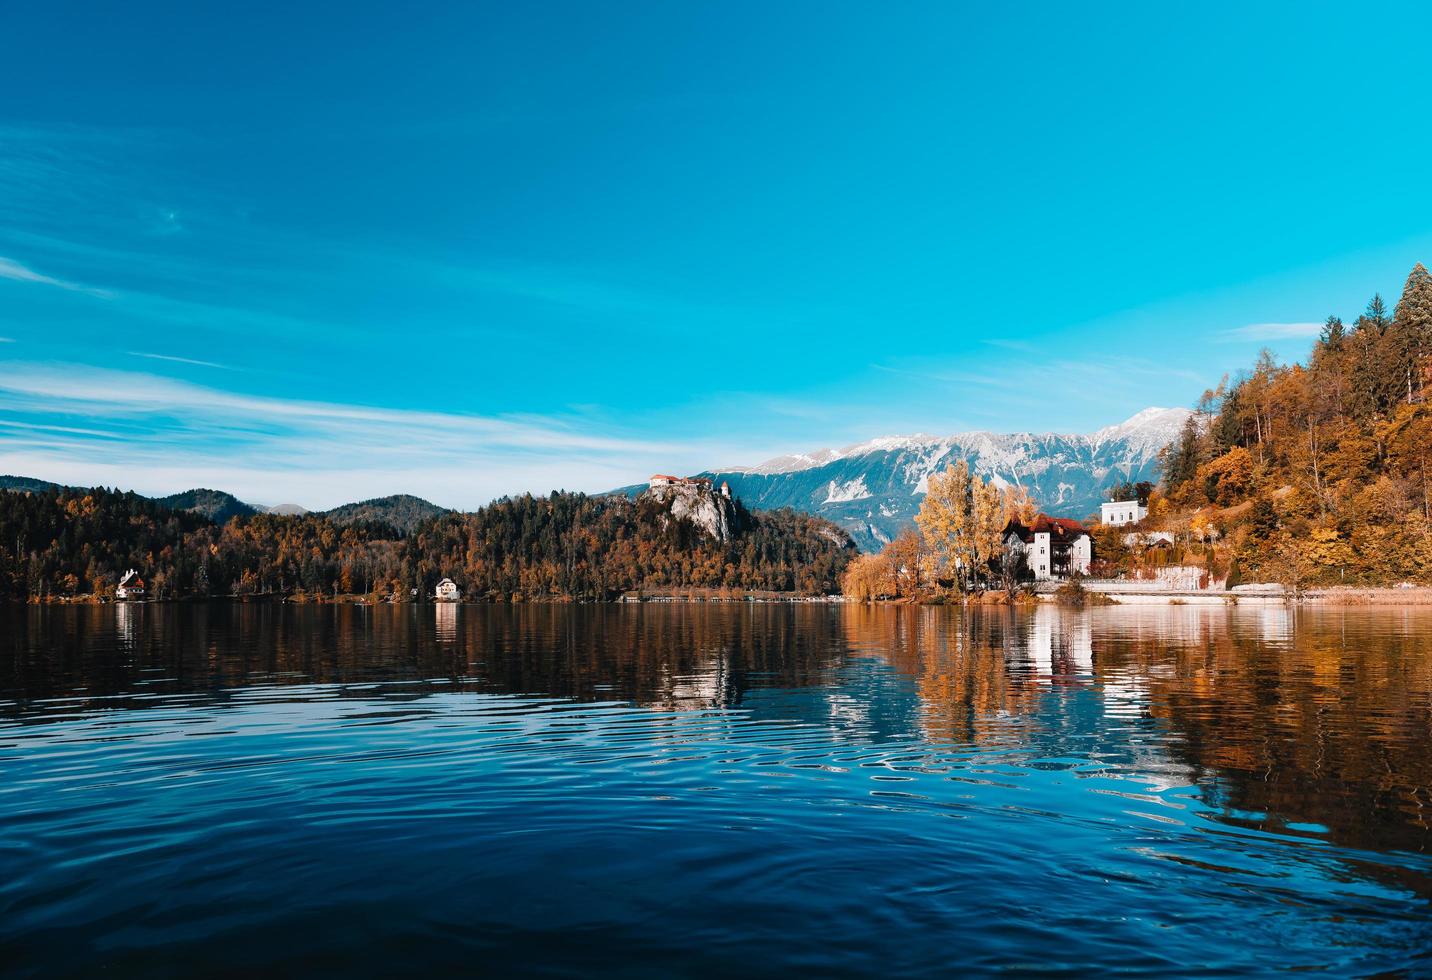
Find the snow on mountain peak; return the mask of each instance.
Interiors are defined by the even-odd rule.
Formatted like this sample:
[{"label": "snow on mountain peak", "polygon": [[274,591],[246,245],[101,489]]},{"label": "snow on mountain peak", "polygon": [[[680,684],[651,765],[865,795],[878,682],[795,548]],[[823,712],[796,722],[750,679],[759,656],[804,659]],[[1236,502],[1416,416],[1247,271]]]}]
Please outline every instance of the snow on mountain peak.
[{"label": "snow on mountain peak", "polygon": [[1186,422],[1194,413],[1187,409],[1149,407],[1137,413],[1121,423],[1101,429],[1088,438],[1096,446],[1113,441],[1122,440],[1140,448],[1157,450],[1170,443],[1176,438]]},{"label": "snow on mountain peak", "polygon": [[1057,438],[1085,444],[1094,450],[1111,442],[1126,441],[1131,449],[1145,453],[1155,452],[1174,440],[1192,412],[1181,408],[1148,407],[1120,423],[1102,428],[1090,434],[1023,433],[1001,434],[985,431],[973,431],[941,436],[924,433],[883,436],[836,450],[827,448],[808,453],[798,453],[773,458],[753,467],[735,468],[727,471],[766,475],[793,473],[820,467],[836,461],[875,453],[934,450],[936,460],[956,446],[979,446],[983,454],[990,454],[998,447],[1009,453],[1018,444],[1041,443]]},{"label": "snow on mountain peak", "polygon": [[1123,481],[1158,480],[1159,450],[1176,439],[1192,413],[1186,409],[1151,407],[1121,422],[1086,434],[969,432],[946,436],[924,434],[885,436],[845,447],[777,457],[753,468],[713,471],[707,475],[731,482],[732,491],[749,505],[761,509],[791,507],[831,519],[846,528],[864,549],[878,548],[911,522],[927,490],[929,476],[962,458],[983,478],[1025,487],[1042,507],[1057,516],[1081,518],[1097,510],[1108,488]]}]

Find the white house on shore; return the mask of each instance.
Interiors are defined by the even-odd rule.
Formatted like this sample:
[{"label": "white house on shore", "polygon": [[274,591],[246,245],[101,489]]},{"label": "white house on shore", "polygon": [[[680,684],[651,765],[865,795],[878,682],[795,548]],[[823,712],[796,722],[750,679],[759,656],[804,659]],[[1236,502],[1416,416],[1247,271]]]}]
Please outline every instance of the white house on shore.
[{"label": "white house on shore", "polygon": [[136,600],[141,599],[145,596],[146,590],[144,581],[135,568],[126,571],[115,590],[116,598],[120,600]]},{"label": "white house on shore", "polygon": [[436,585],[434,596],[436,602],[461,602],[461,591],[458,585],[449,578],[444,578]]},{"label": "white house on shore", "polygon": [[1148,508],[1146,503],[1135,499],[1102,503],[1101,508],[1101,522],[1107,526],[1117,526],[1134,523],[1142,520],[1148,515]]},{"label": "white house on shore", "polygon": [[1014,521],[1006,527],[1004,539],[1009,550],[1022,549],[1028,570],[1036,580],[1062,579],[1074,574],[1088,575],[1093,556],[1092,539],[1081,523],[1075,520],[1039,514],[1027,525]]}]

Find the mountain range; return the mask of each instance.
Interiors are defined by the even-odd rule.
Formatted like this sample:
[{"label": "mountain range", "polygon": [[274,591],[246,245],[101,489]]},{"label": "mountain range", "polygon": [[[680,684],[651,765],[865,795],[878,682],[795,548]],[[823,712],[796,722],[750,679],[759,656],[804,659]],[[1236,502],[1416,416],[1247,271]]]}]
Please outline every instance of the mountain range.
[{"label": "mountain range", "polygon": [[[399,494],[339,506],[328,511],[314,512],[336,524],[344,525],[359,521],[373,521],[385,523],[405,534],[427,519],[448,512],[447,509],[415,496]],[[151,499],[170,509],[199,513],[217,523],[223,523],[235,517],[266,513],[288,516],[304,515],[311,512],[296,504],[284,504],[269,506],[249,504],[224,491],[200,488]],[[0,475],[0,490],[43,492],[53,489],[72,489],[47,481],[28,477]]]},{"label": "mountain range", "polygon": [[948,436],[918,435],[884,437],[839,449],[825,449],[778,457],[755,466],[714,469],[698,474],[718,484],[728,482],[734,495],[750,507],[760,509],[789,507],[826,518],[846,529],[863,550],[876,550],[911,522],[925,493],[928,476],[963,457],[977,474],[1002,484],[1022,484],[1042,508],[1053,516],[1083,518],[1097,511],[1108,489],[1126,481],[1158,480],[1158,452],[1174,440],[1193,413],[1181,408],[1147,408],[1123,422],[1087,434],[966,432]]},{"label": "mountain range", "polygon": [[[733,494],[751,509],[770,510],[787,507],[827,519],[844,528],[862,550],[877,550],[912,522],[926,490],[928,476],[963,457],[975,473],[1001,484],[1023,484],[1042,509],[1053,516],[1083,518],[1096,511],[1110,487],[1120,483],[1158,480],[1159,451],[1176,439],[1192,412],[1176,408],[1148,408],[1121,423],[1088,434],[967,432],[947,436],[921,435],[883,437],[838,449],[829,448],[777,457],[755,466],[714,469],[698,474],[719,484],[729,482]],[[339,525],[364,520],[384,522],[404,533],[448,509],[411,495],[402,494],[343,505],[320,514]],[[298,505],[261,506],[248,504],[221,490],[196,489],[155,499],[167,507],[201,513],[218,522],[254,513],[306,514]],[[0,476],[0,490],[45,491],[57,485],[28,477]],[[613,492],[634,496],[647,488],[643,483]]]}]

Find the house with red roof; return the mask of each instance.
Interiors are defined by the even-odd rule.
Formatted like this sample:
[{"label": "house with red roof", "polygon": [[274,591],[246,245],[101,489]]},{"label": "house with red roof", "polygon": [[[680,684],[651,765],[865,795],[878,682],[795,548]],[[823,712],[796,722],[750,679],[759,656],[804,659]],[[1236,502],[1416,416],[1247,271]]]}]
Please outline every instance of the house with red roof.
[{"label": "house with red roof", "polygon": [[117,599],[134,601],[143,599],[146,592],[144,581],[136,569],[128,569],[120,580],[115,592]]},{"label": "house with red roof", "polygon": [[1087,575],[1093,559],[1092,537],[1078,520],[1051,517],[1041,513],[1027,524],[1012,520],[1004,531],[1005,545],[1011,551],[1022,551],[1029,573],[1037,580],[1061,579],[1076,574]]}]

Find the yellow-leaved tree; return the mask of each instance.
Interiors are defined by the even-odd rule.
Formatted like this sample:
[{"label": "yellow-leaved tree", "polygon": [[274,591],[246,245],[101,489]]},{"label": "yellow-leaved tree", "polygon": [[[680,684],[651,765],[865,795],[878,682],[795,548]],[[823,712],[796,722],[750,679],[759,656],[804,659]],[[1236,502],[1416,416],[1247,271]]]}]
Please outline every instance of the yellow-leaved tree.
[{"label": "yellow-leaved tree", "polygon": [[962,459],[957,463],[948,465],[943,472],[928,476],[926,495],[914,519],[944,575],[956,579],[961,589],[965,588],[966,576],[973,560],[971,524],[972,510],[971,480],[968,463]]},{"label": "yellow-leaved tree", "polygon": [[1006,506],[1005,495],[993,481],[984,481],[976,475],[971,482],[972,518],[974,568],[981,573],[986,573],[1003,559],[1003,530],[1007,523],[1005,515]]},{"label": "yellow-leaved tree", "polygon": [[1038,512],[1037,506],[1029,492],[1023,485],[1015,484],[1005,486],[1003,494],[1005,524],[1014,521],[1027,525],[1033,521]]},{"label": "yellow-leaved tree", "polygon": [[961,460],[928,478],[928,490],[915,519],[940,575],[955,580],[961,591],[967,591],[978,582],[994,575],[1006,578],[1007,566],[1016,558],[1006,553],[1002,532],[1011,520],[1030,522],[1037,510],[1027,491],[1021,486],[1000,487],[992,480],[987,481],[970,473],[967,461]]},{"label": "yellow-leaved tree", "polygon": [[894,594],[895,586],[891,563],[886,555],[860,555],[850,562],[841,578],[842,591],[846,596],[861,601],[870,601]]}]

